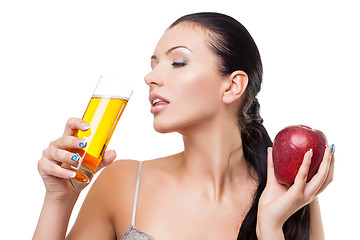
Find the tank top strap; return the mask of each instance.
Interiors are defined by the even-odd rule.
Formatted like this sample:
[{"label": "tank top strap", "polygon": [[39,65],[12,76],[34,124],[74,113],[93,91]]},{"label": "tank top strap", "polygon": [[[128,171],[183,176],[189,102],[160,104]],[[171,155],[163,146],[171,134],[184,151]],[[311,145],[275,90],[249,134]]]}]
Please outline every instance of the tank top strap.
[{"label": "tank top strap", "polygon": [[136,213],[137,207],[138,198],[140,182],[141,177],[142,167],[143,162],[141,161],[139,161],[137,176],[136,183],[134,199],[133,205],[132,218],[132,226],[135,226]]}]

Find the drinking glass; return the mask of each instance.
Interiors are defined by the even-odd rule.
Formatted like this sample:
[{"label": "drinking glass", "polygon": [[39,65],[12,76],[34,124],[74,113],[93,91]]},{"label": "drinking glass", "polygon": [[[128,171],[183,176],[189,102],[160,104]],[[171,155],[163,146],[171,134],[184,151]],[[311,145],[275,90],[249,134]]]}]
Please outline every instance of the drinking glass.
[{"label": "drinking glass", "polygon": [[100,77],[89,103],[84,114],[82,119],[88,123],[90,127],[90,129],[86,131],[78,131],[75,137],[86,139],[86,146],[82,149],[70,150],[75,153],[72,158],[73,162],[71,163],[63,163],[62,167],[76,172],[75,180],[82,182],[90,182],[100,162],[112,136],[119,120],[131,96],[132,91],[120,78],[108,77]]}]

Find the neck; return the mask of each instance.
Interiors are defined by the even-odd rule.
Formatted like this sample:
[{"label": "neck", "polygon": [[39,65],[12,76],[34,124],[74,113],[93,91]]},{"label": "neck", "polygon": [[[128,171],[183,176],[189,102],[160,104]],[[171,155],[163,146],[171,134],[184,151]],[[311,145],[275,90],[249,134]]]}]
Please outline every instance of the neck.
[{"label": "neck", "polygon": [[220,201],[228,190],[237,186],[240,179],[243,180],[248,174],[247,164],[243,152],[241,136],[237,124],[224,119],[219,119],[205,123],[200,126],[193,127],[182,132],[184,143],[184,152],[183,159],[181,166],[183,173],[192,180],[192,183],[199,183],[201,188],[205,190],[206,195],[213,200]]}]

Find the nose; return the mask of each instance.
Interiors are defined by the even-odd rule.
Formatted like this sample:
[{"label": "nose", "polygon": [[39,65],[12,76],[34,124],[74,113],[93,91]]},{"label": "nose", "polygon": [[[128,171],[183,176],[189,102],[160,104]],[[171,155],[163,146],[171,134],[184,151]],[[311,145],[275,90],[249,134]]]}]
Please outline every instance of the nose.
[{"label": "nose", "polygon": [[158,73],[157,74],[154,68],[153,70],[146,75],[144,79],[146,84],[150,86],[158,85],[159,86],[163,85],[163,80],[162,82],[161,78]]}]

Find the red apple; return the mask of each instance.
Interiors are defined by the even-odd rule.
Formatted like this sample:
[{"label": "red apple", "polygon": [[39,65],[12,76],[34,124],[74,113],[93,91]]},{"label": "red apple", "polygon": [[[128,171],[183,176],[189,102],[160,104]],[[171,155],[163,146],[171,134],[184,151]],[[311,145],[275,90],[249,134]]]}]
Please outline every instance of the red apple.
[{"label": "red apple", "polygon": [[311,149],[313,150],[313,154],[307,179],[307,183],[316,174],[322,161],[327,142],[326,136],[322,132],[303,125],[299,125],[295,126],[289,126],[280,131],[276,136],[274,140],[272,156],[274,165],[275,176],[278,182],[289,186],[293,184],[296,176],[301,165],[302,164],[305,153]]}]

